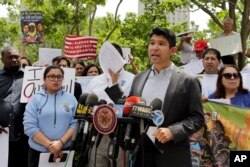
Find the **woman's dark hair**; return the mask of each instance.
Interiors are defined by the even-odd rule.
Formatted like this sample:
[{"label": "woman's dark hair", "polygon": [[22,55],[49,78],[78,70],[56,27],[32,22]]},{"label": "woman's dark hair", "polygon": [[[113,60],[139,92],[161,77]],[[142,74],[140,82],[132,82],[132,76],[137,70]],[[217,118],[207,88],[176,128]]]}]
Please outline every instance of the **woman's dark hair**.
[{"label": "woman's dark hair", "polygon": [[84,61],[80,61],[76,63],[75,66],[78,64],[79,64],[85,68],[86,65],[85,65]]},{"label": "woman's dark hair", "polygon": [[58,57],[54,57],[52,60],[52,64],[55,65],[56,65],[58,61],[62,56],[56,56]]},{"label": "woman's dark hair", "polygon": [[207,48],[203,54],[203,60],[205,56],[205,55],[209,54],[213,54],[216,55],[216,56],[219,62],[221,59],[221,55],[220,51],[219,51],[216,49],[212,48],[208,48],[208,50]]},{"label": "woman's dark hair", "polygon": [[59,69],[61,72],[63,76],[64,74],[64,70],[60,67],[55,65],[51,65],[47,67],[44,72],[43,76],[44,80],[45,80],[48,73],[53,69]]},{"label": "woman's dark hair", "polygon": [[224,85],[222,83],[223,72],[224,72],[226,68],[232,67],[232,68],[236,69],[236,70],[239,74],[240,83],[238,89],[238,91],[244,93],[248,93],[248,90],[244,88],[243,87],[242,76],[238,67],[234,65],[226,65],[219,70],[217,82],[216,89],[215,93],[216,97],[221,98],[226,98],[226,95]]},{"label": "woman's dark hair", "polygon": [[20,60],[24,59],[28,62],[28,66],[32,66],[32,64],[30,60],[26,57],[21,57]]},{"label": "woman's dark hair", "polygon": [[67,66],[70,67],[70,61],[65,57],[60,57],[57,61],[57,65],[63,60],[65,60],[67,62]]},{"label": "woman's dark hair", "polygon": [[169,43],[169,47],[171,48],[175,46],[176,46],[176,37],[174,33],[170,30],[165,28],[164,28],[157,27],[153,29],[149,36],[150,36],[150,38],[154,35],[162,35],[166,38]]},{"label": "woman's dark hair", "polygon": [[96,67],[100,75],[102,73],[100,69],[97,65],[93,64],[87,64],[89,65],[85,66],[83,73],[82,77],[83,76],[87,76],[87,74],[90,68],[95,67]]}]

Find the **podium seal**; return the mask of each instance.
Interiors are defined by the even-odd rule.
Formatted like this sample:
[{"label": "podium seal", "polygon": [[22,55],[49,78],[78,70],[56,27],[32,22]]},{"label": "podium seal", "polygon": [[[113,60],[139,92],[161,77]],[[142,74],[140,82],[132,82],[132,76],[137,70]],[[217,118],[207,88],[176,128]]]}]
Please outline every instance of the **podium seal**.
[{"label": "podium seal", "polygon": [[114,132],[115,129],[117,124],[117,118],[116,114],[114,110],[111,106],[105,104],[97,107],[93,116],[93,123],[96,130],[101,134],[102,134],[106,135],[111,133]]}]

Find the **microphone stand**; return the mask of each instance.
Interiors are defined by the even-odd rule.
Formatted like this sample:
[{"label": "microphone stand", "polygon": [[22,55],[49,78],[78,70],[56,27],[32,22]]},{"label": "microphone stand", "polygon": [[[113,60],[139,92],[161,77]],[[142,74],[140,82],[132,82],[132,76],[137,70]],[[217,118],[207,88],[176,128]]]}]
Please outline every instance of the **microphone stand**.
[{"label": "microphone stand", "polygon": [[117,166],[116,160],[118,156],[119,152],[119,145],[118,141],[119,137],[119,133],[120,129],[119,131],[120,126],[118,127],[117,127],[114,133],[114,135],[109,145],[108,152],[108,156],[111,160],[112,158],[112,166],[115,167]]},{"label": "microphone stand", "polygon": [[140,128],[141,136],[138,141],[135,147],[134,151],[132,155],[133,164],[132,166],[136,165],[135,164],[136,158],[139,150],[141,147],[142,158],[141,163],[142,161],[141,166],[144,166],[144,141],[147,134],[145,133],[148,131],[149,125],[148,123],[145,129],[144,128],[144,122],[142,119],[140,123]]},{"label": "microphone stand", "polygon": [[[86,147],[84,153],[81,153],[79,159],[79,163],[77,163],[77,167],[80,167],[84,165],[85,160],[88,156],[89,151],[91,147],[91,140],[94,134],[93,134],[95,130],[94,126],[92,124],[92,127],[87,139]],[[83,145],[86,139],[86,134],[85,137],[83,135]],[[85,121],[87,121],[86,119]]]}]

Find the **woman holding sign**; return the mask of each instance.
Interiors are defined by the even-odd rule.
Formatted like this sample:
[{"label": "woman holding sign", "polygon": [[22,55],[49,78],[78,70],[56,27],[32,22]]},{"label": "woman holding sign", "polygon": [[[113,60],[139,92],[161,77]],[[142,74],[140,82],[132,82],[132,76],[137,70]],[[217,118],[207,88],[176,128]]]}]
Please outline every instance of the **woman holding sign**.
[{"label": "woman holding sign", "polygon": [[61,89],[64,76],[64,70],[57,66],[49,66],[45,69],[43,77],[45,89],[32,96],[31,100],[28,103],[24,115],[24,121],[23,121],[25,133],[29,138],[29,147],[30,145],[28,162],[30,167],[37,167],[39,162],[40,153],[45,152],[49,152],[56,158],[63,156],[62,150],[69,148],[71,144],[70,141],[73,135],[76,123],[76,120],[73,119],[74,114],[77,106],[77,102],[74,96],[66,92]]}]

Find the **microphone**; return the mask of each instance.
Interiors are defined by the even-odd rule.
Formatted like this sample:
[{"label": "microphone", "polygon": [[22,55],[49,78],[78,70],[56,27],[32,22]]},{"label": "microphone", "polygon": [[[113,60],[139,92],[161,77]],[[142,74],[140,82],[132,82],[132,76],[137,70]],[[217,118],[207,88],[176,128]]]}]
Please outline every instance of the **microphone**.
[{"label": "microphone", "polygon": [[164,122],[164,116],[161,110],[162,108],[162,102],[159,98],[155,98],[155,100],[154,98],[150,104],[152,106],[153,110],[152,116],[151,118],[154,124],[158,127]]},{"label": "microphone", "polygon": [[86,100],[89,95],[88,93],[83,93],[80,97],[78,103],[75,115],[83,115],[84,113],[84,108]]},{"label": "microphone", "polygon": [[155,98],[151,101],[150,106],[152,106],[153,111],[156,110],[161,110],[162,108],[162,102],[159,98]]},{"label": "microphone", "polygon": [[[83,115],[84,114],[84,110],[85,102],[87,98],[87,96],[90,94],[86,93],[82,93],[80,97],[78,103],[75,114],[75,116],[79,115]],[[70,150],[72,150],[72,149],[76,143],[75,142],[78,132],[80,128],[81,121],[79,120],[77,120],[76,128],[75,129],[73,135],[71,139],[72,143],[71,142]],[[84,129],[86,126],[86,120],[85,122]]]},{"label": "microphone", "polygon": [[140,98],[136,96],[132,96],[128,97],[125,101],[124,105],[123,114],[125,116],[129,116],[131,112],[132,108],[132,105],[135,104],[140,103]]},{"label": "microphone", "polygon": [[[132,109],[132,105],[137,104],[141,102],[141,99],[139,97],[135,96],[131,96],[127,98],[124,103],[123,114],[123,116],[130,116]],[[128,146],[129,140],[130,142],[131,129],[132,124],[128,122],[126,127],[124,139],[124,148],[126,149]]]},{"label": "microphone", "polygon": [[86,115],[92,114],[93,106],[97,104],[98,102],[98,96],[95,94],[89,94],[86,99],[85,105],[86,107],[84,109],[84,114],[88,114]]},{"label": "microphone", "polygon": [[152,115],[152,106],[150,106],[140,103],[136,103],[138,104],[132,104],[132,107],[130,115],[132,117],[136,117],[148,119],[151,119]]},{"label": "microphone", "polygon": [[98,101],[97,105],[106,104],[107,104],[107,101],[103,99],[102,99]]}]

